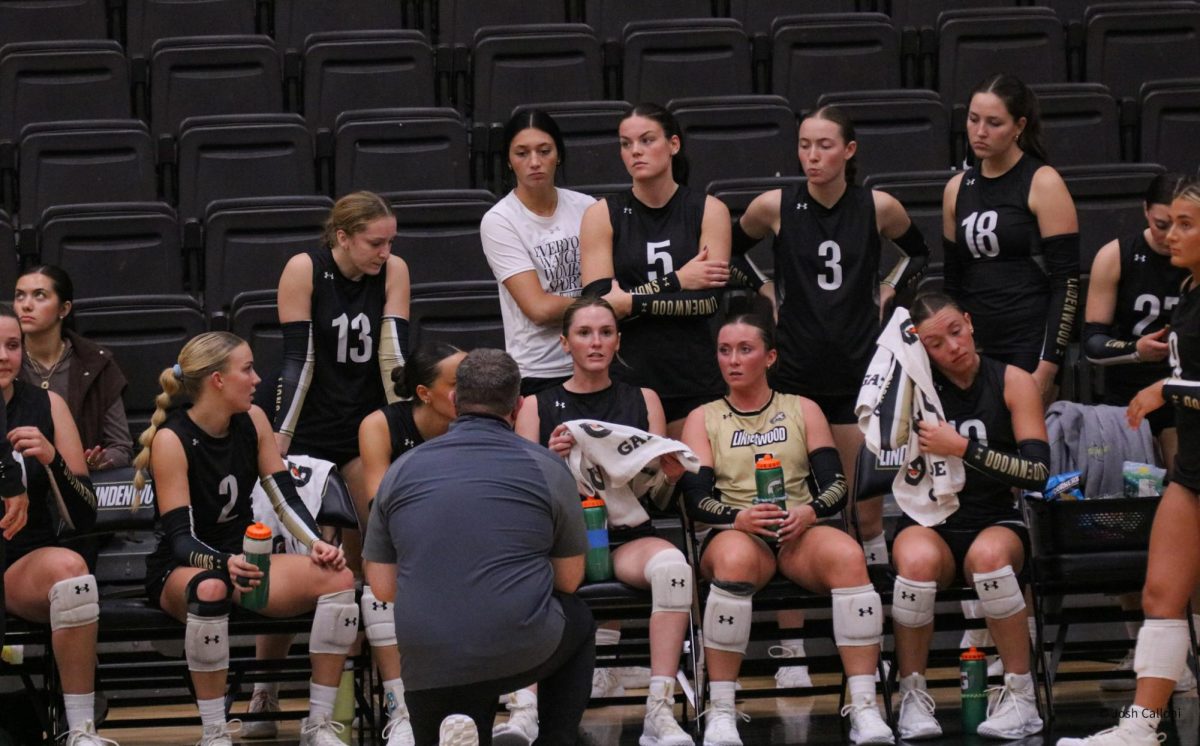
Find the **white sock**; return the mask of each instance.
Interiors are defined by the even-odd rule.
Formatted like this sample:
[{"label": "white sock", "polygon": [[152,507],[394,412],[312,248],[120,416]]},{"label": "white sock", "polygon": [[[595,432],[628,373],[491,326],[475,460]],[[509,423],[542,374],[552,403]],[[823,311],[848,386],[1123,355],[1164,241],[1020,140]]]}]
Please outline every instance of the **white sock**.
[{"label": "white sock", "polygon": [[224,727],[226,722],[225,718],[224,699],[222,696],[217,698],[204,700],[197,700],[197,703],[203,727],[218,726]]},{"label": "white sock", "polygon": [[273,698],[277,698],[279,690],[280,684],[277,680],[273,682],[261,682],[254,684],[253,693],[264,692]]},{"label": "white sock", "polygon": [[95,709],[95,696],[94,692],[83,694],[63,694],[68,730],[82,729],[86,721],[94,721]]},{"label": "white sock", "polygon": [[384,681],[382,684],[384,695],[384,702],[385,712],[387,719],[391,719],[399,713],[405,711],[404,690],[404,685],[402,679],[398,677]]},{"label": "white sock", "polygon": [[[621,631],[618,629],[611,629],[599,627],[596,631],[595,636],[595,643],[598,648],[602,646],[614,646],[620,643]],[[613,658],[612,654],[606,651],[596,657],[602,658]]]},{"label": "white sock", "polygon": [[862,543],[867,565],[887,565],[890,561],[885,537],[883,533],[871,539],[867,539]]},{"label": "white sock", "polygon": [[325,686],[310,681],[310,700],[309,717],[311,721],[323,718],[331,718],[338,689],[338,686]]},{"label": "white sock", "polygon": [[792,639],[784,639],[780,641],[780,645],[791,649],[793,657],[797,657],[802,658],[806,656],[804,641],[802,638],[794,638]]},{"label": "white sock", "polygon": [[736,681],[709,681],[709,690],[710,698],[714,704],[727,704],[732,706],[735,699],[736,685]]},{"label": "white sock", "polygon": [[876,691],[874,674],[848,676],[847,680],[850,697],[850,702],[855,703],[866,701],[874,702]]},{"label": "white sock", "polygon": [[674,678],[669,676],[651,676],[648,697],[648,701],[655,699],[672,699],[674,695]]},{"label": "white sock", "polygon": [[899,680],[900,691],[903,693],[914,689],[927,690],[927,683],[924,675],[916,672],[904,677]]},{"label": "white sock", "polygon": [[1006,674],[1007,681],[1016,685],[1014,688],[1024,691],[1033,692],[1033,682],[1032,673],[1027,673],[1023,674],[1018,674],[1012,673]]},{"label": "white sock", "polygon": [[1132,733],[1145,734],[1152,736],[1157,733],[1158,728],[1161,717],[1161,713],[1149,708],[1141,707],[1135,703],[1129,706],[1121,719],[1120,728]]}]

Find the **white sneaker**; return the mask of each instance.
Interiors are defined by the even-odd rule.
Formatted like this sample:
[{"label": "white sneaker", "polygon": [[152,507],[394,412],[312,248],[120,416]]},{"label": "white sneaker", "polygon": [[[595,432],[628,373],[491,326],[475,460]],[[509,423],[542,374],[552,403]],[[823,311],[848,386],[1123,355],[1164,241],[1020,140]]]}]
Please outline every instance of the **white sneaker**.
[{"label": "white sneaker", "polygon": [[[243,738],[254,739],[276,738],[278,731],[278,722],[273,720],[245,721],[240,734]],[[279,698],[265,690],[254,690],[247,709],[247,714],[262,713],[276,713],[280,712]]]},{"label": "white sneaker", "polygon": [[[775,680],[777,688],[810,688],[813,686],[807,665],[793,665],[791,666],[782,666],[776,671]],[[768,648],[768,654],[771,658],[780,659],[802,659],[806,656],[795,648],[787,645],[776,645]]]},{"label": "white sneaker", "polygon": [[415,737],[412,730],[409,713],[405,704],[401,702],[392,713],[388,722],[382,730],[382,737],[385,741],[386,746],[415,746]]},{"label": "white sneaker", "polygon": [[987,719],[978,726],[978,735],[986,737],[1010,740],[1024,738],[1040,732],[1043,727],[1043,723],[1037,712],[1036,696],[1032,684],[1022,687],[1014,674],[1006,674],[1004,687],[994,687],[988,692],[999,691],[999,696],[989,702]]},{"label": "white sneaker", "polygon": [[1059,738],[1056,746],[1156,746],[1166,740],[1166,733],[1139,733],[1128,730],[1123,730],[1118,726],[1101,731],[1084,738]]},{"label": "white sneaker", "polygon": [[884,720],[873,697],[859,702],[848,704],[842,708],[841,715],[849,718],[851,725],[849,736],[851,743],[858,744],[895,744],[894,735]]},{"label": "white sneaker", "polygon": [[651,671],[648,667],[638,666],[630,666],[628,667],[619,667],[615,669],[622,686],[626,689],[644,689],[649,688],[651,675]]},{"label": "white sneaker", "polygon": [[[940,737],[943,730],[934,715],[936,709],[934,700],[927,692],[924,675],[913,673],[900,683],[902,695],[898,719],[898,728],[901,739],[912,740]],[[911,689],[908,684],[911,679]]]},{"label": "white sneaker", "polygon": [[339,734],[346,728],[343,724],[333,720],[329,715],[318,718],[306,718],[301,721],[300,732],[300,746],[344,746]]},{"label": "white sneaker", "polygon": [[232,740],[230,736],[239,733],[242,725],[241,720],[233,720],[222,724],[204,727],[202,733],[202,737],[196,746],[232,746]]},{"label": "white sneaker", "polygon": [[683,729],[675,718],[673,708],[674,704],[673,699],[656,697],[652,695],[648,699],[642,734],[639,739],[639,746],[693,746],[694,738]]},{"label": "white sneaker", "polygon": [[625,688],[616,669],[611,667],[598,667],[593,670],[591,698],[618,697],[625,695]]},{"label": "white sneaker", "polygon": [[738,711],[732,703],[725,704],[713,703],[703,714],[705,726],[703,746],[743,746],[737,728],[737,720],[749,721],[750,717]]},{"label": "white sneaker", "polygon": [[58,738],[64,739],[65,746],[119,746],[117,741],[97,735],[93,721],[87,719],[80,728],[70,730]]},{"label": "white sneaker", "polygon": [[439,746],[478,746],[479,742],[478,732],[474,721],[466,715],[455,714],[447,717],[442,721],[439,731]]},{"label": "white sneaker", "polygon": [[510,693],[506,704],[509,714],[507,722],[494,726],[492,734],[492,746],[530,746],[539,736],[539,725],[536,699],[531,697],[521,697],[518,692]]}]

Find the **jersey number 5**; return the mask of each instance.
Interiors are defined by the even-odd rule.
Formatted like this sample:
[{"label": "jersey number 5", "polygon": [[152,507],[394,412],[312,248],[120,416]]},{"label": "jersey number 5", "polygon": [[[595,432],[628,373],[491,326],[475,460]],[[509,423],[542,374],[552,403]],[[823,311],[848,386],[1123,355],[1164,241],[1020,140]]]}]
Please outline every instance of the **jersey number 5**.
[{"label": "jersey number 5", "polygon": [[973,257],[977,259],[984,257],[995,257],[999,255],[1000,249],[998,238],[995,232],[998,216],[997,212],[989,210],[981,213],[974,212],[967,216],[961,223],[964,228],[966,244]]},{"label": "jersey number 5", "polygon": [[655,280],[664,277],[674,271],[672,255],[667,251],[661,251],[657,249],[669,249],[671,241],[667,240],[659,242],[646,242],[648,270],[647,274],[649,280]]},{"label": "jersey number 5", "polygon": [[[351,320],[344,313],[332,320],[332,325],[338,332],[337,363],[347,363],[347,356],[353,363],[363,363],[371,359],[372,352],[371,325],[369,320],[365,314],[360,313]],[[355,332],[357,336],[356,344],[352,346],[349,339],[349,332]]]}]

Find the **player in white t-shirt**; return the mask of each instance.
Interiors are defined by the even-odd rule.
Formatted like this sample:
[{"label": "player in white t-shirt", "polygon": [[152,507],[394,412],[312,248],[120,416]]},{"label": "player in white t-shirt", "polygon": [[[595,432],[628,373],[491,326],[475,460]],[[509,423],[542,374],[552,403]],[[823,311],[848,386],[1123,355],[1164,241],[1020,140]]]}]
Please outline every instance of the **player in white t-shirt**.
[{"label": "player in white t-shirt", "polygon": [[572,361],[559,344],[559,327],[564,310],[580,292],[579,228],[584,210],[595,201],[591,196],[555,187],[555,172],[565,157],[565,147],[557,124],[543,111],[533,110],[514,115],[505,126],[504,137],[508,171],[516,186],[483,217],[480,228],[483,249],[498,283],[507,352],[517,361],[522,378],[521,395],[529,395],[567,379],[572,375]]}]

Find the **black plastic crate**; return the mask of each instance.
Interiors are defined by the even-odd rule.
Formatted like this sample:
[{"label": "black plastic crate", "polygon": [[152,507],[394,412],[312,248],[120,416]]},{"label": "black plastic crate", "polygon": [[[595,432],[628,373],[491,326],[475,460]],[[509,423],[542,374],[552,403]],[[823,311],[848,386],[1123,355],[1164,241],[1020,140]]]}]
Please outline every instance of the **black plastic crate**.
[{"label": "black plastic crate", "polygon": [[1034,529],[1040,553],[1045,554],[1098,553],[1102,552],[1147,549],[1155,511],[1160,497],[1122,498],[1046,502],[1031,498],[1028,503],[1034,515]]}]

